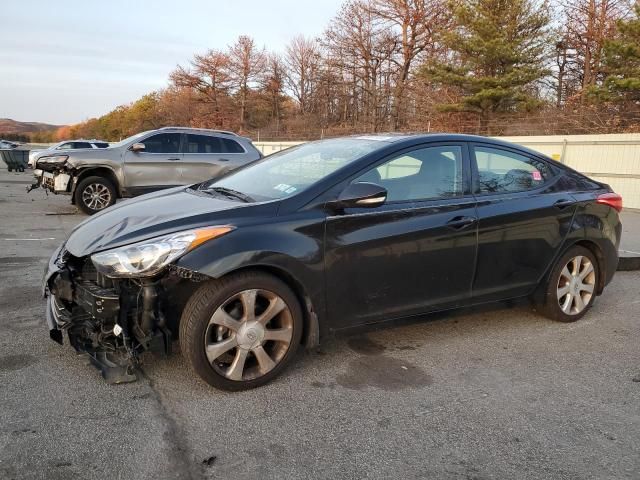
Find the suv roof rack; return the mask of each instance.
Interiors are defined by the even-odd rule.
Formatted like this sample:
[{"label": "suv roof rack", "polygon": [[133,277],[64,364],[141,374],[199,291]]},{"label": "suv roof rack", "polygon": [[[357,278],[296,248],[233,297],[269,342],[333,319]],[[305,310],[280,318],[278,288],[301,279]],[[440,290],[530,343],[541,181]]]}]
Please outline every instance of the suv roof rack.
[{"label": "suv roof rack", "polygon": [[239,136],[238,134],[230,131],[220,130],[215,129],[195,128],[189,127],[169,126],[159,128],[159,130],[191,130],[223,134],[235,136]]}]

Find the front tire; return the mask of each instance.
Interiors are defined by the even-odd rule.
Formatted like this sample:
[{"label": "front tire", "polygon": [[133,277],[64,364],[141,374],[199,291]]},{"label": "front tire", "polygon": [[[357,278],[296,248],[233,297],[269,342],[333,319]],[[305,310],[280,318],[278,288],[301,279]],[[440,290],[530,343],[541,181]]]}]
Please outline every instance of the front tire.
[{"label": "front tire", "polygon": [[537,306],[537,310],[550,319],[563,322],[575,322],[584,316],[592,306],[596,296],[598,281],[600,273],[597,259],[591,251],[581,246],[574,246],[569,249],[559,258],[547,280],[542,299]]},{"label": "front tire", "polygon": [[266,384],[280,374],[295,354],[302,336],[303,318],[300,305],[295,295],[287,285],[275,277],[261,272],[250,271],[235,274],[206,283],[193,294],[184,309],[180,324],[180,342],[181,350],[197,374],[209,384],[220,389],[232,391],[250,389]]},{"label": "front tire", "polygon": [[97,176],[90,176],[80,181],[75,190],[74,196],[76,204],[85,214],[92,215],[116,203],[116,191],[115,187],[111,181],[103,177]]}]

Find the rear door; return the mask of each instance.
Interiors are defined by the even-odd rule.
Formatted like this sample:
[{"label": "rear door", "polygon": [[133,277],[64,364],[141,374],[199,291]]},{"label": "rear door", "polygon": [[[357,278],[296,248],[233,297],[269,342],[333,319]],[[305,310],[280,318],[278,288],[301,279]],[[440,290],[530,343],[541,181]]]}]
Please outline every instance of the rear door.
[{"label": "rear door", "polygon": [[228,155],[225,154],[226,149],[222,139],[218,136],[198,134],[186,134],[185,139],[183,153],[183,162],[181,168],[181,176],[185,184],[198,183],[216,177],[220,175],[230,168],[232,163]]},{"label": "rear door", "polygon": [[183,160],[181,168],[181,176],[185,184],[199,183],[218,176],[247,163],[245,150],[240,143],[232,139],[221,136],[200,134],[185,134]]},{"label": "rear door", "polygon": [[473,287],[474,300],[495,300],[529,294],[538,283],[550,265],[568,233],[576,206],[576,200],[568,193],[553,187],[560,175],[553,166],[539,158],[516,149],[488,144],[474,144],[471,149],[473,170],[479,222],[478,231],[478,262]]},{"label": "rear door", "polygon": [[338,328],[382,321],[402,316],[422,313],[444,305],[460,305],[470,297],[476,251],[476,216],[475,201],[467,181],[468,163],[466,144],[428,144],[397,154],[356,178],[352,182],[372,182],[388,189],[388,201],[380,207],[347,209],[328,218],[326,229],[326,258],[327,298],[329,313]]},{"label": "rear door", "polygon": [[133,195],[155,190],[183,184],[180,164],[182,160],[181,145],[181,133],[160,133],[149,136],[139,142],[145,144],[145,150],[141,152],[134,152],[129,149],[125,152],[124,165],[125,181],[128,193]]}]

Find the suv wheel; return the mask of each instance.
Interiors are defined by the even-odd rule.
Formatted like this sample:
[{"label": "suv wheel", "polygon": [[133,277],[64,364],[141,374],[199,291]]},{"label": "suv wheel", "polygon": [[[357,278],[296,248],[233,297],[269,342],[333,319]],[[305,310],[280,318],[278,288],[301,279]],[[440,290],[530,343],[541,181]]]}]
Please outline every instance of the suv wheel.
[{"label": "suv wheel", "polygon": [[288,286],[273,276],[259,272],[243,272],[206,283],[193,294],[183,312],[180,324],[180,342],[181,350],[199,376],[212,386],[226,390],[243,390],[257,387],[274,379],[293,358],[301,339],[303,324],[301,308],[297,298]]},{"label": "suv wheel", "polygon": [[597,260],[591,251],[581,246],[573,246],[560,257],[547,280],[542,301],[537,304],[538,310],[546,316],[554,320],[565,322],[573,322],[583,317],[592,305],[596,296],[597,284],[600,273]]},{"label": "suv wheel", "polygon": [[112,182],[104,177],[94,176],[90,176],[80,181],[75,190],[75,203],[85,213],[92,215],[116,203],[116,191]]}]

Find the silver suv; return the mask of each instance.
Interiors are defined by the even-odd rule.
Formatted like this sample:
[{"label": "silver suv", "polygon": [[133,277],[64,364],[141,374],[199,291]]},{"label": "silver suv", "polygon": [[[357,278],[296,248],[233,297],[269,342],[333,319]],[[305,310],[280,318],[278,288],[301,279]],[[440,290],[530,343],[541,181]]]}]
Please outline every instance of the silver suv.
[{"label": "silver suv", "polygon": [[173,127],[165,127],[157,130],[140,133],[102,149],[57,152],[38,158],[34,171],[35,181],[27,190],[42,187],[56,194],[70,194],[74,203],[87,214],[93,214],[114,204],[119,197],[129,197],[165,188],[202,182],[259,159],[262,155],[248,139],[226,131]]}]

